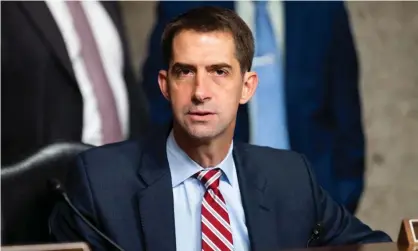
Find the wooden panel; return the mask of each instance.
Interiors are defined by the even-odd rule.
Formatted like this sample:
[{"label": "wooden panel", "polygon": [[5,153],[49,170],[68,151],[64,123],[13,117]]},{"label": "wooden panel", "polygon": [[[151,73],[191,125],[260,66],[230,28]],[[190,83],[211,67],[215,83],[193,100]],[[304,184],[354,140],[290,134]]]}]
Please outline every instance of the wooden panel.
[{"label": "wooden panel", "polygon": [[418,246],[418,219],[404,219],[401,224],[401,226],[398,237],[398,242],[400,245],[409,246]]},{"label": "wooden panel", "polygon": [[89,247],[84,243],[66,243],[62,244],[53,244],[31,245],[13,246],[3,247],[0,249],[3,251],[90,251]]}]

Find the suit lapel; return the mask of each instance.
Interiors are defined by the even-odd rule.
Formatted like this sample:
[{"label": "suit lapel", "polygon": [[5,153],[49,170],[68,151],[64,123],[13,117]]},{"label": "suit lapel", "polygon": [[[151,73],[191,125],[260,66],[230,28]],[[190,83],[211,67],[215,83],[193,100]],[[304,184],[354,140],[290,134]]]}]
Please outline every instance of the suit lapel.
[{"label": "suit lapel", "polygon": [[155,130],[155,133],[151,133],[148,138],[144,143],[144,151],[141,158],[141,165],[138,171],[140,178],[145,184],[145,188],[139,191],[137,195],[139,207],[140,219],[144,238],[145,250],[160,250],[175,251],[176,246],[175,233],[174,208],[173,202],[172,183],[166,153],[166,140],[170,129],[165,128],[166,133],[161,133],[161,130]]},{"label": "suit lapel", "polygon": [[24,12],[32,21],[38,30],[41,36],[42,36],[52,49],[58,60],[64,67],[71,77],[75,79],[75,76],[73,70],[72,65],[67,52],[66,46],[60,31],[52,15],[47,6],[44,2],[40,2],[22,1],[20,4]]},{"label": "suit lapel", "polygon": [[246,222],[251,246],[251,250],[270,250],[278,246],[277,226],[275,225],[274,216],[277,212],[274,212],[269,198],[268,198],[266,193],[268,185],[266,178],[261,171],[263,169],[257,167],[261,164],[252,161],[251,154],[247,152],[246,145],[235,144],[233,154],[238,177],[241,196],[245,213]]}]

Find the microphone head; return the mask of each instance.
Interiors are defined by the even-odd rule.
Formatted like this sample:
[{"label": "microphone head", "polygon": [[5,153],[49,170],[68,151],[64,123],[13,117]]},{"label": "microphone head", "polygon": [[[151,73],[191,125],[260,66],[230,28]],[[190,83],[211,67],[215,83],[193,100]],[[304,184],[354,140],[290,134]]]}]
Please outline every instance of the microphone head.
[{"label": "microphone head", "polygon": [[61,183],[58,179],[52,178],[54,179],[49,179],[47,183],[49,189],[54,192],[54,193],[61,194],[65,193],[64,189]]},{"label": "microphone head", "polygon": [[318,223],[317,222],[316,227],[314,231],[315,235],[321,235],[323,230],[323,228],[322,223]]}]

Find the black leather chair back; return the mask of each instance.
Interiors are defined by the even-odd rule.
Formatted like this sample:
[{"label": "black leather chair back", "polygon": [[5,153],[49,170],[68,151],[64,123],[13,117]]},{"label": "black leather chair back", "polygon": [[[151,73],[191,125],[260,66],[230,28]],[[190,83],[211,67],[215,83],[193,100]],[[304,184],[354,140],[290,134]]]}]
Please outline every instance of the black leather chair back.
[{"label": "black leather chair back", "polygon": [[47,181],[52,178],[56,178],[64,183],[68,169],[75,165],[75,157],[81,152],[91,147],[91,146],[79,143],[58,143],[47,146],[19,163],[1,168],[1,207],[2,215],[2,245],[29,244],[45,243],[49,242],[48,218],[50,214],[55,201],[56,197],[48,188]]}]

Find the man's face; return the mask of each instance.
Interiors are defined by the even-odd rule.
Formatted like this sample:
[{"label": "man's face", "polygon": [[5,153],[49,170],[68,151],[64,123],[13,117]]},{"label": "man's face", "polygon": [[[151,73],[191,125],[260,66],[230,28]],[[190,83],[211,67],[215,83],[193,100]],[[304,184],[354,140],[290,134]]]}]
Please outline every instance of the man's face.
[{"label": "man's face", "polygon": [[210,139],[227,132],[233,133],[238,106],[247,102],[254,93],[257,83],[257,77],[255,73],[248,72],[242,75],[239,63],[235,54],[235,45],[232,35],[227,32],[208,32],[204,33],[186,30],[175,36],[172,46],[173,52],[168,71],[161,70],[159,74],[159,83],[161,91],[171,104],[175,123],[190,136],[197,139]]}]

